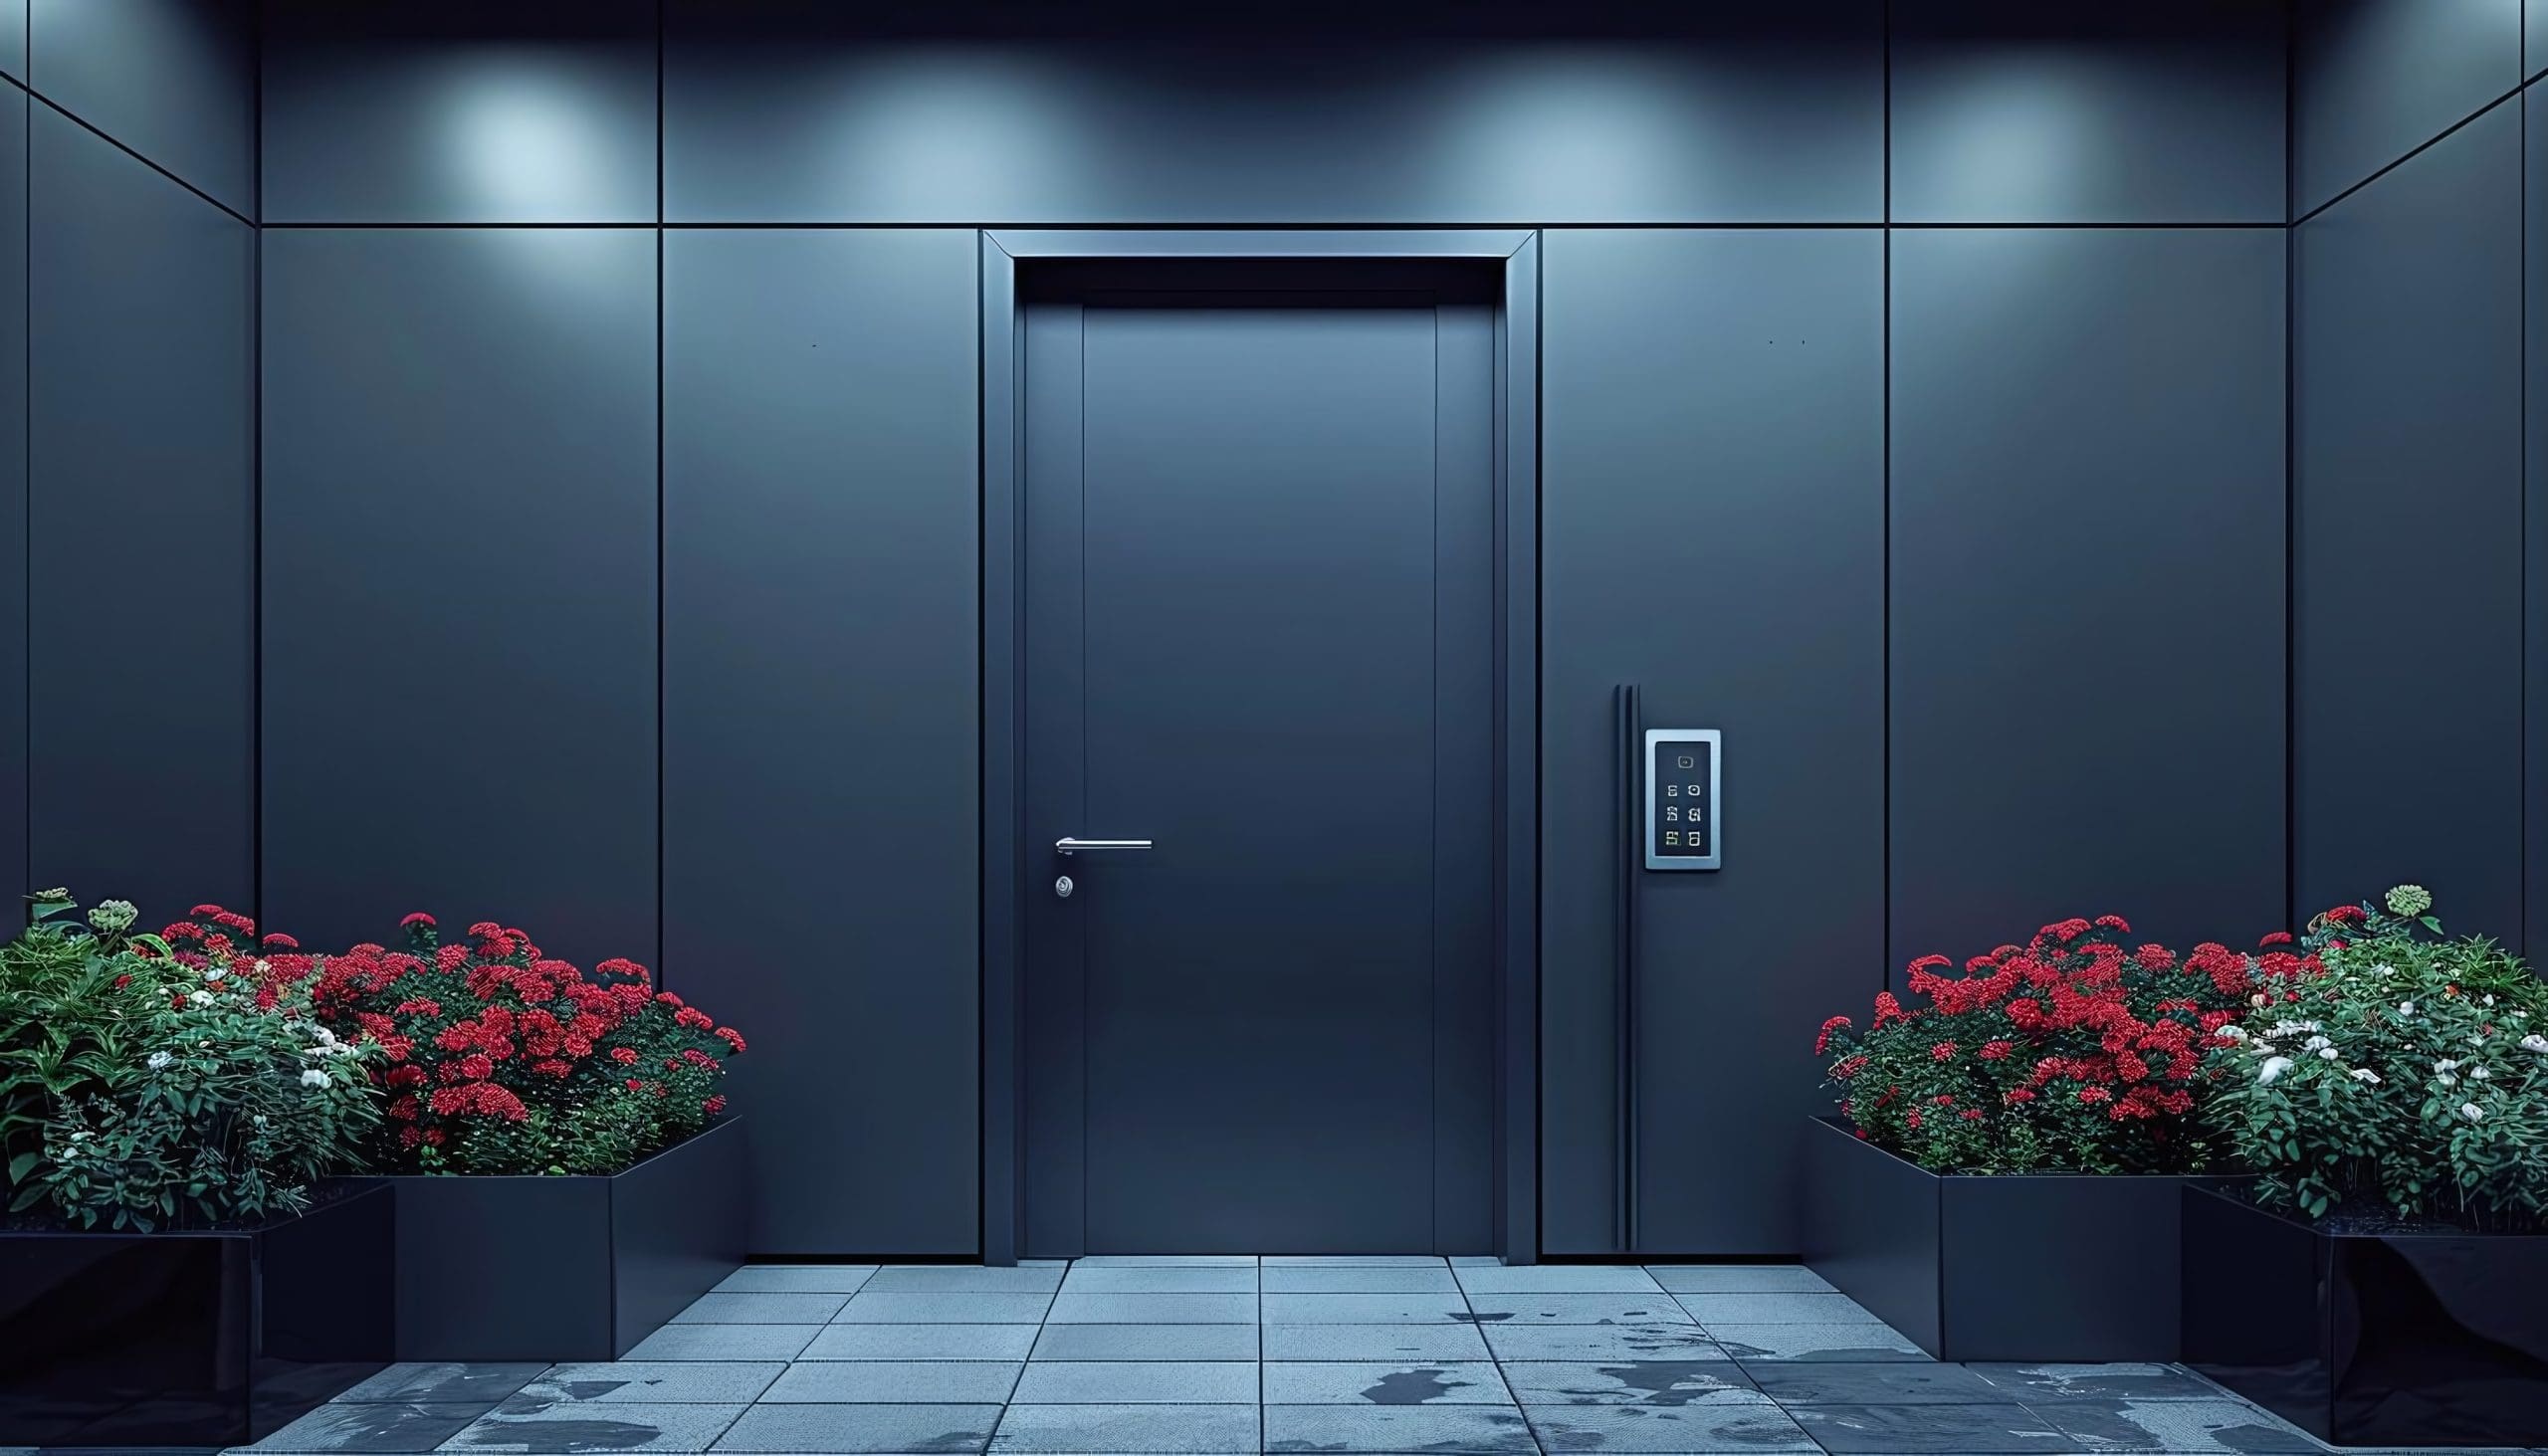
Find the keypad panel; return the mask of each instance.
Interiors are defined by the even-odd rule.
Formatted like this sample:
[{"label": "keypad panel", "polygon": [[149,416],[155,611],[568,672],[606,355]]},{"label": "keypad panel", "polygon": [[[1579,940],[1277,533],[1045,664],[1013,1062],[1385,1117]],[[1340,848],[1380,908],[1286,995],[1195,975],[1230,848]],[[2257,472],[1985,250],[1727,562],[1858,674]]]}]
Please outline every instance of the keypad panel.
[{"label": "keypad panel", "polygon": [[1713,729],[1653,729],[1647,733],[1645,856],[1648,869],[1714,869],[1719,859],[1718,805],[1720,740]]}]

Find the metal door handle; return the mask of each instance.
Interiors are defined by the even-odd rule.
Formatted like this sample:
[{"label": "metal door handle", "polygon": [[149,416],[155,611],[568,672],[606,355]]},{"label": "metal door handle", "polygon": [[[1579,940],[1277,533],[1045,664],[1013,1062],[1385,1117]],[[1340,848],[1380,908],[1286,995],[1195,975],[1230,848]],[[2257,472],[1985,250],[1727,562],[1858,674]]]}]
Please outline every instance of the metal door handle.
[{"label": "metal door handle", "polygon": [[1070,837],[1064,837],[1055,841],[1054,848],[1058,854],[1069,855],[1082,851],[1146,851],[1153,848],[1153,841],[1146,839],[1089,840]]}]

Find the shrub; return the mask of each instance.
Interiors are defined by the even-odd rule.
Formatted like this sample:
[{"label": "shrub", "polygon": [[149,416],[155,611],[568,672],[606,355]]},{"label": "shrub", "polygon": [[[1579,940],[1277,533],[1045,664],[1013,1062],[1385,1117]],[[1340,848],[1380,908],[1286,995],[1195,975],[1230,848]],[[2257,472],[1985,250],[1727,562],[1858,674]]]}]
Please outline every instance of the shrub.
[{"label": "shrub", "polygon": [[[610,1173],[702,1130],[724,1112],[724,1060],[745,1048],[743,1036],[653,985],[647,968],[623,959],[604,960],[590,972],[545,955],[523,932],[490,923],[473,925],[466,942],[442,943],[433,917],[417,914],[403,921],[404,950],[367,943],[318,961],[311,984],[318,1016],[341,1035],[377,1048],[386,1061],[387,1121],[371,1147],[372,1165],[388,1171],[493,1174]],[[172,944],[188,938],[188,928],[170,927]]]},{"label": "shrub", "polygon": [[[350,1045],[312,1019],[307,997],[288,995],[244,917],[227,917],[216,935],[182,957],[162,937],[128,935],[136,914],[125,902],[105,901],[81,921],[67,891],[36,896],[31,928],[0,950],[0,1149],[5,1149],[11,1212],[41,1214],[79,1226],[142,1230],[254,1222],[307,1207],[316,1181],[350,1164],[360,1140],[380,1119],[368,1066],[378,1053]],[[290,941],[273,936],[278,957]]]},{"label": "shrub", "polygon": [[2309,970],[2302,956],[2277,948],[2253,957],[2208,942],[2184,958],[2161,944],[2126,945],[2129,925],[2109,916],[2046,925],[2022,947],[2007,944],[1967,961],[1959,977],[1945,955],[1926,955],[1907,967],[1912,1005],[1882,992],[1863,1034],[1844,1016],[1826,1020],[1815,1042],[1857,1135],[1934,1170],[1971,1173],[2195,1171],[2209,1165],[2218,1150],[2192,1118],[2205,1038]]},{"label": "shrub", "polygon": [[2402,885],[2382,903],[2339,907],[2312,920],[2303,942],[2324,966],[2271,1021],[2253,1017],[2244,1029],[2224,1027],[2209,1055],[2220,1076],[2208,1109],[2242,1163],[2262,1174],[2259,1196],[2317,1218],[2334,1213],[2443,1218],[2481,1229],[2548,1228],[2548,986],[2489,939],[2445,939],[2424,889]]}]

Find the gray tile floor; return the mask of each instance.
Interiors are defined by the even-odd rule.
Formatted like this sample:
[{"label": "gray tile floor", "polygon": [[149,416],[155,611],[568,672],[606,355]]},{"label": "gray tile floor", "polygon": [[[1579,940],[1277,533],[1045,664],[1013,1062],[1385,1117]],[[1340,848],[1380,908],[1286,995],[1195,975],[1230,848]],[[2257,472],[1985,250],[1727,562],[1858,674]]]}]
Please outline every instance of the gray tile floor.
[{"label": "gray tile floor", "polygon": [[1112,1258],[1008,1268],[757,1266],[741,1271],[615,1364],[398,1365],[252,1449],[262,1452],[768,1453],[2315,1453],[2319,1442],[2180,1369],[2159,1365],[1943,1365],[1805,1269],[1783,1266],[1538,1266],[1427,1258]]}]

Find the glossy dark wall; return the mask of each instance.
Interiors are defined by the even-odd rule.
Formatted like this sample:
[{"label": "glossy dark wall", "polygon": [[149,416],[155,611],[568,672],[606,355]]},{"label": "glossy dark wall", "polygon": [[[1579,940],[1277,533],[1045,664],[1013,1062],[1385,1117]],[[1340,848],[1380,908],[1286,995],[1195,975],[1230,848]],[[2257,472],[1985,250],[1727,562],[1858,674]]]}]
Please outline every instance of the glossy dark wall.
[{"label": "glossy dark wall", "polygon": [[[1650,726],[1717,726],[1726,735],[1724,871],[1641,876],[1638,1021],[1627,1047],[1641,1088],[1636,1231],[1643,1248],[1735,1252],[1791,1248],[1797,1131],[1821,1102],[1804,1039],[1786,1033],[1866,999],[1881,982],[1884,948],[1884,237],[1881,231],[1601,230],[1552,232],[1545,239],[1542,560],[1543,1245],[1554,1252],[1594,1252],[1614,1247],[1616,1013],[1612,686],[1638,684]],[[1656,611],[1658,596],[1690,607]]]},{"label": "glossy dark wall", "polygon": [[[0,343],[0,577],[17,576],[17,586],[0,583],[0,895],[18,895],[30,887],[28,821],[26,626],[28,595],[23,584],[27,560],[27,373],[31,351],[25,346],[27,308],[27,145],[30,99],[16,86],[0,85],[0,340],[19,340],[17,348]],[[0,911],[0,934],[16,929],[13,911]],[[0,5],[0,25],[10,18]],[[22,16],[16,34],[23,45]]]},{"label": "glossy dark wall", "polygon": [[1882,215],[1881,7],[1877,0],[1796,0],[1778,7],[1643,9],[1600,3],[1543,14],[1494,5],[1453,9],[1427,22],[1359,11],[1350,46],[1312,25],[1195,24],[1154,7],[1085,7],[889,5],[851,10],[807,0],[671,0],[666,23],[665,208],[670,221],[1344,224],[1762,221],[1875,221]]},{"label": "glossy dark wall", "polygon": [[[2525,441],[2548,424],[2523,386],[2541,330],[2536,293],[2520,308],[2537,238],[2524,225],[2542,206],[2538,156],[2524,144],[2539,100],[2514,87],[2522,68],[2523,20],[2515,0],[2313,7],[2305,13],[2298,56],[2293,250],[2294,891],[2299,915],[2409,879],[2435,887],[2447,925],[2521,945],[2548,924],[2548,808],[2535,713],[2548,712],[2537,623],[2548,584],[2540,469],[2524,462]],[[2372,763],[2414,765],[2392,783]]]},{"label": "glossy dark wall", "polygon": [[[2183,4],[2047,28],[2034,6],[1938,4],[1886,27],[1875,0],[1819,0],[1748,22],[1712,6],[1643,34],[1629,11],[1396,22],[1358,48],[1019,6],[874,12],[846,32],[837,6],[669,0],[661,43],[623,4],[343,7],[280,0],[266,11],[266,877],[279,921],[424,889],[502,896],[501,912],[582,955],[660,945],[669,979],[743,1025],[766,1251],[962,1254],[977,1247],[976,412],[971,230],[993,224],[1541,224],[1545,234],[1543,1198],[1550,1252],[1613,1249],[1621,1157],[1636,1158],[1638,1247],[1678,1253],[1792,1250],[1795,1127],[1815,1103],[1810,1026],[1863,1002],[1907,949],[1975,950],[2076,911],[2249,935],[2281,918],[2283,39],[2279,4]],[[1639,682],[1651,722],[1725,728],[1733,835],[1722,875],[1645,877],[1634,1147],[1616,1139],[1609,693]],[[2177,782],[2146,784],[2119,731],[2012,733],[1966,696],[2024,693],[2078,663],[2152,674],[2158,696],[2207,704]],[[314,712],[339,676],[375,699],[403,646],[446,692],[554,678],[530,735],[389,728],[347,742]],[[466,879],[484,824],[463,811],[417,823],[398,849],[332,843],[341,815],[413,792],[523,810],[522,845]],[[2046,552],[2128,558],[2197,585],[2142,613],[2113,586],[2069,587]],[[2056,821],[2087,803],[2114,819],[2105,840],[2014,856],[2009,814]],[[1689,608],[1657,611],[1638,581],[1687,583]],[[2202,801],[2212,820],[2191,863],[2178,811]],[[541,242],[580,261],[535,284]]]},{"label": "glossy dark wall", "polygon": [[[994,224],[1521,224],[1543,234],[1543,1210],[1550,1253],[1612,1251],[1622,1157],[1635,1158],[1637,1247],[1666,1254],[1792,1251],[1795,1127],[1817,1101],[1810,1029],[1924,949],[1972,954],[2058,916],[2113,911],[2168,938],[2252,936],[2333,898],[2423,878],[2458,926],[2517,937],[2548,863],[2548,801],[2524,708],[2548,683],[2523,653],[2548,526],[2524,502],[2520,314],[2522,0],[2302,5],[2287,179],[2282,4],[2201,0],[2058,20],[2007,0],[1900,5],[1818,0],[1749,23],[1709,6],[1647,34],[1632,10],[1396,19],[1363,50],[989,1],[955,24],[920,6],[841,31],[842,6],[667,0],[664,22],[616,0],[238,6],[133,0],[0,0],[0,71],[39,95],[0,85],[0,152],[31,112],[34,177],[0,174],[0,336],[34,270],[31,381],[0,371],[0,560],[36,560],[27,603],[0,602],[0,874],[167,908],[233,898],[315,942],[383,935],[406,908],[521,923],[570,958],[633,954],[743,1027],[763,1252],[962,1255],[978,1248],[977,227]],[[1727,730],[1727,869],[1644,881],[1634,1138],[1617,1139],[1609,694],[1638,682],[1650,722]],[[2411,652],[2450,714],[2371,713],[2354,687],[2366,651]],[[2285,321],[2297,363],[2292,519],[2285,520]],[[2287,735],[2285,630],[2300,654]],[[1634,585],[1686,584],[1664,610]]]},{"label": "glossy dark wall", "polygon": [[758,1152],[757,1249],[785,1252],[972,1253],[977,1235],[977,663],[976,234],[970,230],[684,231],[664,235],[663,952],[677,983],[750,1035],[734,1087]]},{"label": "glossy dark wall", "polygon": [[1933,950],[1961,960],[2063,915],[2122,914],[2140,935],[2172,944],[2258,935],[2277,924],[2284,880],[2283,229],[1918,230],[1894,235],[1891,294],[1892,965]]},{"label": "glossy dark wall", "polygon": [[264,301],[264,876],[266,916],[316,945],[389,940],[403,913],[424,909],[454,928],[489,919],[526,928],[548,952],[582,963],[616,955],[656,963],[657,696],[656,235],[641,229],[268,230]]},{"label": "glossy dark wall", "polygon": [[10,900],[33,886],[67,885],[85,899],[129,898],[154,925],[203,900],[254,903],[254,290],[255,286],[253,17],[246,5],[157,0],[19,0],[0,9],[0,868]]}]

